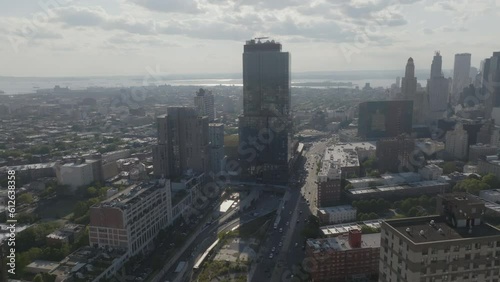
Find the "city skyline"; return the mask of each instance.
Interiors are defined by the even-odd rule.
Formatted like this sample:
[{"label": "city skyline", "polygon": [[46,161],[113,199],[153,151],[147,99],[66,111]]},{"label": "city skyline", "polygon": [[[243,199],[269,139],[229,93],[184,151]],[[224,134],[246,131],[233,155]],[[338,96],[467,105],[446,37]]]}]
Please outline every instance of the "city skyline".
[{"label": "city skyline", "polygon": [[253,37],[268,36],[286,45],[289,52],[295,54],[291,72],[311,71],[400,69],[400,62],[413,56],[417,69],[427,66],[435,50],[440,50],[443,57],[443,69],[452,69],[455,53],[472,53],[471,65],[476,67],[497,48],[485,33],[498,19],[498,1],[491,0],[474,3],[467,1],[360,1],[328,4],[325,0],[303,5],[298,1],[242,3],[203,0],[197,1],[117,1],[77,3],[67,0],[45,2],[17,1],[0,4],[0,60],[10,67],[0,71],[0,76],[81,76],[104,75],[141,75],[149,68],[161,67],[159,71],[168,74],[197,73],[231,73],[240,71],[241,42]]}]

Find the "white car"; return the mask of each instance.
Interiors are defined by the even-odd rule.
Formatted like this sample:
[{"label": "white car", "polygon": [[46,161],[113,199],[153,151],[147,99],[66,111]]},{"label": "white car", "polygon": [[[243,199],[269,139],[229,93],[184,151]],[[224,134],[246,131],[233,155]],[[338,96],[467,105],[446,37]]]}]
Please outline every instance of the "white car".
[{"label": "white car", "polygon": [[270,260],[271,259],[273,258],[273,254],[271,253],[269,256]]},{"label": "white car", "polygon": [[280,227],[279,232],[282,233],[283,229],[281,228]]},{"label": "white car", "polygon": [[280,247],[284,244],[282,242],[279,242],[279,247]]},{"label": "white car", "polygon": [[274,247],[272,247],[272,252],[275,252],[276,248]]}]

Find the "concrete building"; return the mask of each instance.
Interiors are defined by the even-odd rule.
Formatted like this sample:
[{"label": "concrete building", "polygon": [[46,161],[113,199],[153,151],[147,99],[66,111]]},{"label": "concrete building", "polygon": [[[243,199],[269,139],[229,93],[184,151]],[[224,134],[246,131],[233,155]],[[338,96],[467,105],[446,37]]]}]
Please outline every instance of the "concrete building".
[{"label": "concrete building", "polygon": [[446,192],[450,189],[450,185],[448,183],[441,180],[430,180],[426,181],[422,181],[405,184],[376,186],[372,187],[350,189],[344,193],[349,200],[376,199],[380,198],[389,199],[401,199],[411,197],[417,197],[423,195],[435,195]]},{"label": "concrete building", "polygon": [[347,234],[332,238],[320,239],[308,239],[306,242],[306,257],[316,266],[311,269],[310,274],[313,281],[326,281],[330,282],[345,281],[353,281],[365,279],[368,281],[372,281],[378,277],[378,261],[380,249],[380,233],[368,234],[361,234],[361,231],[357,229],[352,229]]},{"label": "concrete building", "polygon": [[67,224],[60,229],[53,232],[46,236],[47,245],[56,247],[60,247],[63,243],[71,244],[81,235],[84,233],[85,229],[84,225],[71,224]]},{"label": "concrete building", "polygon": [[243,115],[239,117],[239,145],[238,149],[242,179],[277,184],[287,184],[288,178],[289,161],[291,157],[291,140],[290,113],[291,107],[290,56],[289,52],[281,52],[282,45],[274,40],[262,42],[258,39],[247,41],[244,46],[243,61]]},{"label": "concrete building", "polygon": [[500,178],[500,160],[498,160],[498,156],[489,156],[484,159],[479,159],[478,162],[478,166],[477,168],[478,174],[483,175],[488,174],[490,173],[494,175],[498,178]]},{"label": "concrete building", "polygon": [[351,222],[356,220],[357,213],[357,209],[350,205],[343,205],[339,206],[327,207],[318,208],[317,212],[317,216],[319,217],[321,224],[333,224],[347,222]]},{"label": "concrete building", "polygon": [[485,144],[481,144],[477,143],[479,144],[471,145],[469,147],[469,154],[468,161],[471,162],[476,162],[481,158],[492,155],[497,155],[498,153],[498,149],[496,146],[492,146],[488,144],[484,145]]},{"label": "concrete building", "polygon": [[382,221],[379,272],[379,281],[383,282],[388,281],[498,281],[500,265],[500,230],[483,222],[481,218],[485,208],[482,202],[463,194],[449,194],[438,197],[438,216],[430,216]]},{"label": "concrete building", "polygon": [[88,185],[95,181],[100,181],[102,173],[101,164],[101,160],[88,160],[80,159],[72,163],[68,163],[57,167],[57,173],[58,183],[65,185],[69,185],[71,191],[75,191],[77,187]]},{"label": "concrete building", "polygon": [[500,203],[500,189],[493,189],[491,190],[483,190],[479,192],[479,196],[480,198],[490,202],[496,203]]},{"label": "concrete building", "polygon": [[206,91],[205,89],[201,88],[200,88],[196,94],[194,98],[194,105],[196,108],[197,112],[199,116],[207,116],[209,121],[209,122],[213,122],[216,118],[215,103],[214,96],[211,91]]},{"label": "concrete building", "polygon": [[455,129],[446,133],[445,142],[445,150],[449,153],[455,158],[460,160],[464,160],[467,158],[468,150],[468,134],[460,122],[455,125]]},{"label": "concrete building", "polygon": [[330,206],[339,203],[341,195],[341,170],[336,163],[332,162],[323,162],[317,179],[317,203],[318,207]]},{"label": "concrete building", "polygon": [[413,102],[412,119],[412,124],[422,124],[424,119],[424,111],[428,108],[428,104],[427,93],[417,92],[417,79],[415,76],[415,67],[413,58],[410,57],[407,62],[405,69],[405,75],[402,79],[401,92],[401,99],[405,100],[409,100]]},{"label": "concrete building", "polygon": [[168,107],[166,115],[158,117],[158,144],[153,147],[153,167],[155,176],[174,179],[180,177],[190,170],[196,173],[207,173],[210,169],[210,150],[208,118],[198,116],[194,107]]},{"label": "concrete building", "polygon": [[10,169],[16,171],[16,175],[17,175],[25,181],[33,181],[41,178],[50,177],[56,177],[56,165],[55,161],[50,163],[44,163],[30,164],[14,166],[8,166],[0,167],[0,175],[6,178],[7,173]]},{"label": "concrete building", "polygon": [[143,251],[152,246],[154,238],[160,230],[171,224],[172,220],[171,186],[169,180],[161,179],[154,183],[144,183],[140,185],[134,185],[104,201],[91,207],[90,212],[89,237],[89,244],[93,246],[126,250],[127,254],[131,256]]},{"label": "concrete building", "polygon": [[224,124],[218,123],[209,123],[209,130],[210,152],[211,168],[212,172],[217,173],[222,170],[222,162],[225,156],[224,149]]},{"label": "concrete building", "polygon": [[486,116],[487,118],[491,117],[495,121],[495,125],[500,125],[500,52],[493,52],[493,55],[489,58],[485,59],[483,71],[483,76],[481,82],[481,91],[482,97],[486,98],[485,102],[486,108]]},{"label": "concrete building", "polygon": [[471,82],[470,77],[471,57],[471,53],[463,53],[459,54],[455,54],[454,66],[453,75],[453,80],[451,98],[452,105],[457,105],[460,95],[464,88],[468,86]]},{"label": "concrete building", "polygon": [[437,51],[432,61],[430,78],[427,83],[427,91],[429,99],[428,103],[429,105],[429,112],[424,114],[426,120],[431,121],[436,120],[443,117],[446,113],[448,108],[449,88],[449,81],[444,76],[442,72],[442,58],[439,51]]},{"label": "concrete building", "polygon": [[412,154],[415,150],[415,143],[413,139],[406,135],[401,135],[397,137],[382,139],[377,141],[376,150],[376,154],[379,172],[381,173],[390,172],[394,173],[408,171],[413,169],[413,165],[410,161]]},{"label": "concrete building", "polygon": [[440,167],[434,164],[429,164],[431,165],[427,165],[419,169],[419,173],[424,180],[437,180],[443,173],[443,169]]},{"label": "concrete building", "polygon": [[342,178],[346,178],[354,175],[359,176],[360,162],[371,157],[375,157],[376,151],[376,146],[374,142],[355,142],[351,143],[339,143],[326,149],[322,161],[322,165],[325,166],[325,173],[331,167],[330,163],[335,163],[335,166],[340,169]]}]

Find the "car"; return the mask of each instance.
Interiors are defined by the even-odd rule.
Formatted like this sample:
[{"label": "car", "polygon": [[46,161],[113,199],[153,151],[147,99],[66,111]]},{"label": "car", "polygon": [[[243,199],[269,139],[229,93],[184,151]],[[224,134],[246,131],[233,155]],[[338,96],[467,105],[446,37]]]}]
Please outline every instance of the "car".
[{"label": "car", "polygon": [[272,259],[273,258],[273,254],[272,253],[269,255],[269,259]]},{"label": "car", "polygon": [[274,247],[272,247],[272,252],[275,252],[276,248]]},{"label": "car", "polygon": [[283,229],[281,228],[280,227],[279,232],[282,233]]},{"label": "car", "polygon": [[283,244],[280,240],[279,245],[280,248]]},{"label": "car", "polygon": [[304,212],[302,210],[298,213],[302,214]]},{"label": "car", "polygon": [[300,220],[298,218],[297,223],[300,223]]},{"label": "car", "polygon": [[287,226],[289,226],[289,222],[287,220],[286,225]]},{"label": "car", "polygon": [[295,243],[295,247],[299,246],[298,245],[298,243]]}]

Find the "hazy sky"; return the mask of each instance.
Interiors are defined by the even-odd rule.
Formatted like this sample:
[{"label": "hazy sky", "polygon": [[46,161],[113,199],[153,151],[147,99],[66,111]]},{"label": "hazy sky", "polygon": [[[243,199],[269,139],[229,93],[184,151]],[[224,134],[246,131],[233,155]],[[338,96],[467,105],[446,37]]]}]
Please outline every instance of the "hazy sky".
[{"label": "hazy sky", "polygon": [[85,1],[67,0],[0,0],[0,76],[76,76],[99,75],[142,75],[148,72],[169,73],[232,73],[241,71],[241,55],[245,40],[259,36],[268,36],[281,42],[284,50],[292,53],[292,72],[309,71],[403,69],[409,56],[414,57],[416,68],[429,69],[434,51],[439,49],[443,57],[443,68],[450,69],[453,65],[453,54],[465,52],[472,53],[472,66],[479,66],[480,60],[499,50],[498,28],[500,24],[500,0],[316,0],[312,1],[292,0],[91,0]]}]

